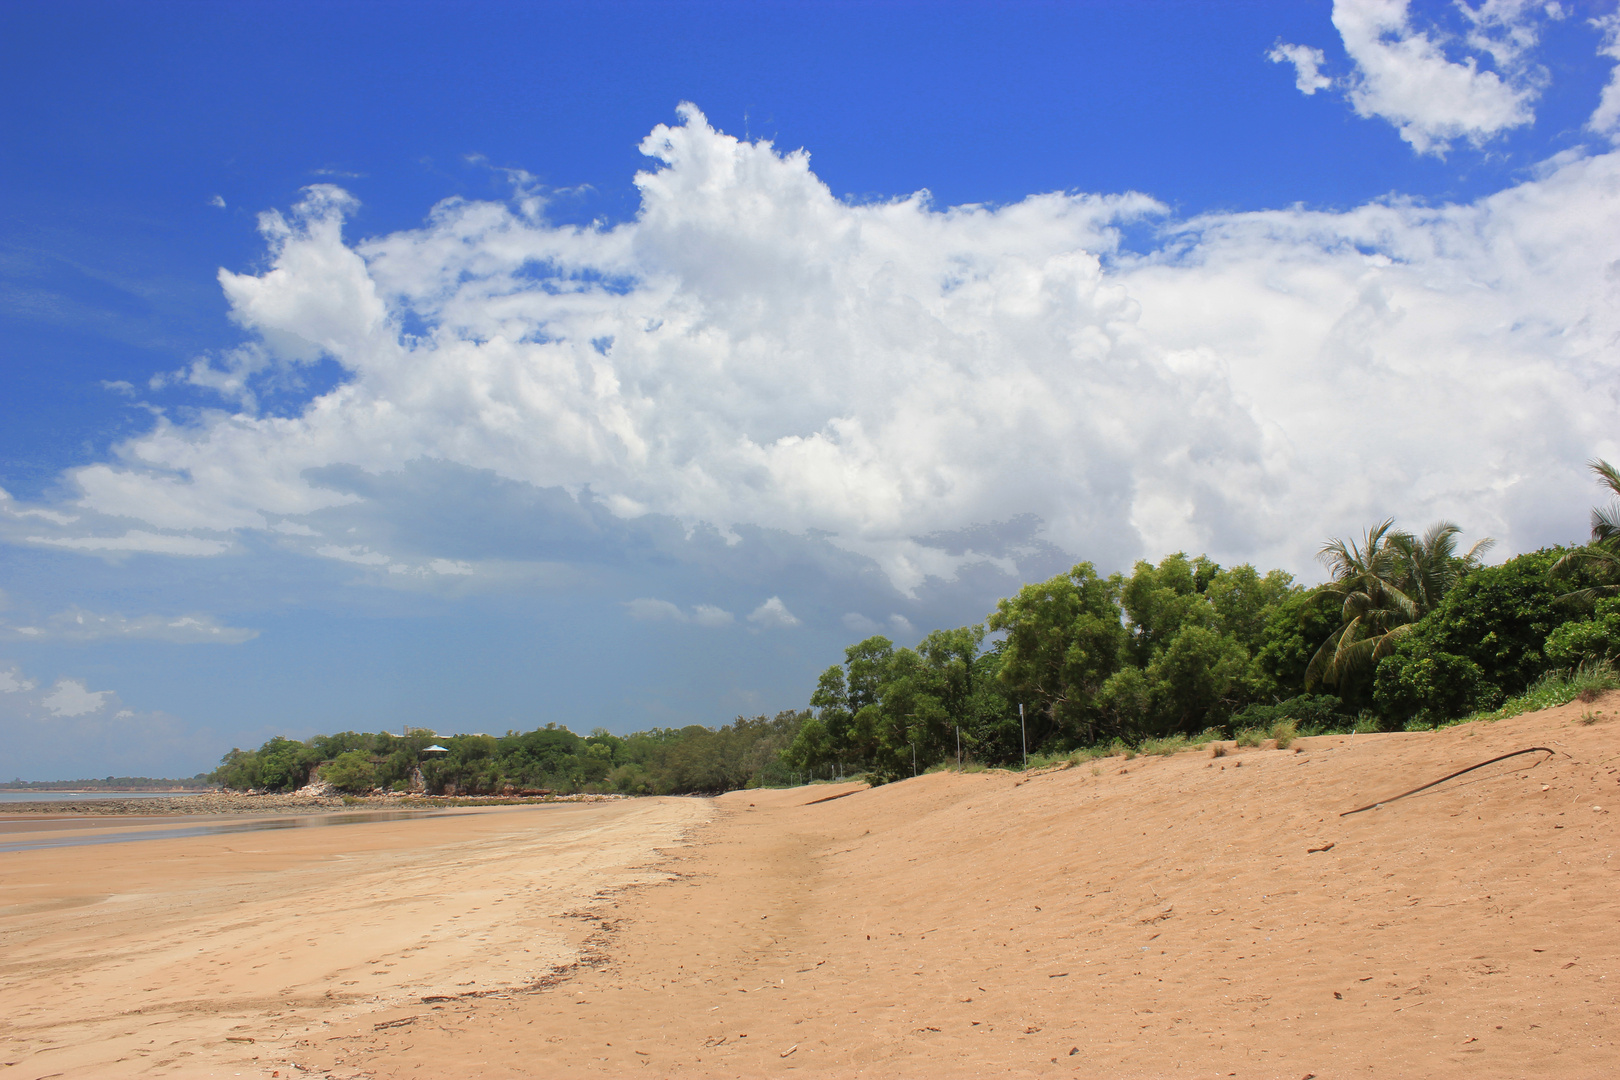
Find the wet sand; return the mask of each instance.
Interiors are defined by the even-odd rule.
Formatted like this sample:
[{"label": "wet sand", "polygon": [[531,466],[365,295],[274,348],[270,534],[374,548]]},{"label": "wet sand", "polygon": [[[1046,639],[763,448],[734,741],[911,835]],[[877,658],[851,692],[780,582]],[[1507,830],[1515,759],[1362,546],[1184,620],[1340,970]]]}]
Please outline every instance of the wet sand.
[{"label": "wet sand", "polygon": [[[1614,1074],[1620,915],[1614,807],[1620,806],[1620,694],[1596,703],[1434,733],[1304,739],[1293,749],[1105,761],[1037,774],[931,775],[868,791],[845,786],[564,808],[577,872],[493,813],[470,822],[479,839],[457,842],[467,822],[424,821],[327,831],[356,849],[286,852],[300,835],[254,833],[255,858],[196,877],[202,908],[171,913],[166,967],[143,960],[147,927],[112,914],[190,901],[171,885],[200,841],[156,841],[103,850],[117,859],[171,845],[164,861],[108,899],[4,921],[5,1061],[28,1055],[0,1076],[202,1075],[374,1077],[731,1076],[1071,1076],[1094,1077],[1605,1076]],[[1338,815],[1502,753],[1536,745],[1550,747],[1349,818]],[[523,992],[468,998],[497,980],[516,987],[546,963],[565,968],[582,945],[587,963]],[[387,830],[439,830],[436,855],[376,850]],[[595,881],[559,919],[562,893],[529,894],[578,877]],[[279,900],[242,894],[257,879],[270,889],[286,875],[303,883]],[[151,985],[166,986],[152,1012],[113,1014]],[[306,936],[288,904],[318,909],[325,931]],[[666,847],[655,869],[627,869],[648,846]],[[623,845],[617,857],[591,846],[590,826]],[[681,846],[649,844],[647,830],[691,834]],[[125,987],[107,1000],[98,973]],[[18,932],[59,921],[57,934]]]},{"label": "wet sand", "polygon": [[[664,877],[649,865],[711,814],[701,801],[669,799],[446,811],[423,817],[341,827],[287,829],[0,853],[0,1077],[264,1076],[297,1074],[272,1057],[327,1023],[425,997],[504,992],[542,982],[575,964],[590,922],[567,916],[605,890]],[[100,821],[67,819],[7,821],[3,841],[122,834],[196,825],[196,818]]]}]

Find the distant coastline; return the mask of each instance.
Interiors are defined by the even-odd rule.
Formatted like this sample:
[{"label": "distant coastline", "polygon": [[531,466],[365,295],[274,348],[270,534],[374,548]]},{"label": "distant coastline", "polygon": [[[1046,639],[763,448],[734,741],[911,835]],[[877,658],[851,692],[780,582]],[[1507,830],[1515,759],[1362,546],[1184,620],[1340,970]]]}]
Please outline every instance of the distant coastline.
[{"label": "distant coastline", "polygon": [[18,779],[0,785],[0,792],[70,792],[74,793],[137,792],[161,793],[182,792],[204,792],[215,790],[218,785],[209,782],[203,774],[188,778],[114,777],[52,781],[25,781]]}]

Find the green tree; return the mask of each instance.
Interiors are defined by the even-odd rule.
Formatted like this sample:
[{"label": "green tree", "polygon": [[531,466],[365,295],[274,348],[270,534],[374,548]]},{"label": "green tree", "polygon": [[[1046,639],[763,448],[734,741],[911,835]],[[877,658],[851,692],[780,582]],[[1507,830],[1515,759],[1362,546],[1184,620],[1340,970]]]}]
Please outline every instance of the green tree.
[{"label": "green tree", "polygon": [[1342,684],[1350,677],[1375,670],[1417,622],[1436,606],[1465,573],[1478,566],[1480,556],[1494,541],[1482,538],[1464,556],[1456,553],[1456,539],[1461,530],[1455,524],[1442,521],[1432,525],[1422,538],[1395,529],[1393,520],[1388,519],[1368,530],[1361,543],[1334,538],[1325,543],[1318,556],[1334,576],[1325,589],[1342,597],[1342,625],[1325,640],[1306,668],[1306,689],[1312,689],[1317,683]]},{"label": "green tree", "polygon": [[816,712],[814,719],[804,724],[789,752],[789,758],[794,769],[807,771],[832,762],[847,764],[864,758],[863,750],[855,737],[854,712],[851,708],[845,671],[841,665],[833,665],[822,674],[809,703]]},{"label": "green tree", "polygon": [[367,753],[357,749],[350,749],[320,767],[320,778],[342,792],[363,793],[371,791],[376,785],[376,770]]},{"label": "green tree", "polygon": [[1033,705],[1031,747],[1038,747],[1050,741],[1087,741],[1095,736],[1100,715],[1095,702],[1100,689],[1120,667],[1131,641],[1122,619],[1119,578],[1101,579],[1091,563],[1080,563],[1067,573],[1044,582],[1025,586],[1013,597],[1001,600],[987,622],[990,629],[1007,634],[999,678],[1010,698]]},{"label": "green tree", "polygon": [[1120,589],[1120,602],[1130,627],[1130,654],[1136,664],[1145,667],[1174,637],[1189,619],[1209,623],[1215,618],[1215,612],[1205,601],[1204,590],[1220,574],[1220,567],[1204,556],[1192,561],[1182,552],[1164,558],[1156,567],[1145,561],[1136,562],[1130,579],[1125,579]]},{"label": "green tree", "polygon": [[321,755],[301,742],[277,736],[263,744],[258,753],[258,787],[278,791],[292,790],[308,784],[311,769],[320,762]]},{"label": "green tree", "polygon": [[1156,654],[1144,673],[1153,694],[1147,733],[1158,735],[1192,731],[1224,722],[1238,706],[1247,703],[1242,681],[1251,659],[1237,639],[1208,627],[1189,622]]},{"label": "green tree", "polygon": [[1256,698],[1286,699],[1301,693],[1306,688],[1306,672],[1321,644],[1341,623],[1342,597],[1324,587],[1309,590],[1297,589],[1267,610],[1254,657]]},{"label": "green tree", "polygon": [[1218,620],[1217,627],[1252,655],[1258,654],[1266,642],[1266,633],[1272,613],[1282,604],[1303,592],[1286,571],[1273,570],[1262,576],[1252,565],[1245,564],[1215,573],[1203,591]]},{"label": "green tree", "polygon": [[1474,569],[1449,591],[1440,605],[1419,623],[1377,668],[1373,701],[1384,727],[1397,727],[1413,721],[1426,722],[1458,716],[1522,692],[1549,669],[1547,646],[1556,629],[1569,620],[1570,610],[1560,603],[1561,588],[1549,573],[1566,552],[1561,549],[1545,549],[1516,556],[1497,566]]}]

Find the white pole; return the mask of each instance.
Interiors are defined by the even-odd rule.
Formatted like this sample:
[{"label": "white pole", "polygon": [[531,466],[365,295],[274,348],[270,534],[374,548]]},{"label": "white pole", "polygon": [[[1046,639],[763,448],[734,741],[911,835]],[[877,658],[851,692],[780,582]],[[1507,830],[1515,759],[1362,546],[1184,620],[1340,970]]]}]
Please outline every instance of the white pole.
[{"label": "white pole", "polygon": [[1019,707],[1024,766],[1027,768],[1027,729],[1025,725],[1025,714],[1024,705],[1020,702]]}]

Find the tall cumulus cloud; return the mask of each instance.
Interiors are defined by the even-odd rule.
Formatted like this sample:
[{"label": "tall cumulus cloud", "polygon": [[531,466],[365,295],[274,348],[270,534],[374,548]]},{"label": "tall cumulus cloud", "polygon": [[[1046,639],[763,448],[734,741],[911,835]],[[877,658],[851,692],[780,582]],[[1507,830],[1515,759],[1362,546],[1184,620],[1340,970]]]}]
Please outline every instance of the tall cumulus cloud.
[{"label": "tall cumulus cloud", "polygon": [[[875,564],[900,591],[1007,557],[971,539],[984,522],[1039,521],[1044,542],[1110,565],[1179,548],[1300,569],[1320,540],[1394,513],[1413,525],[1444,515],[1520,549],[1576,535],[1588,497],[1581,462],[1618,450],[1612,436],[1620,322],[1620,156],[1568,156],[1515,187],[1468,205],[1428,206],[1395,198],[1335,213],[1300,209],[1175,219],[1146,195],[1041,194],[1007,206],[933,207],[927,195],[861,205],[836,198],[811,170],[809,155],[725,136],[687,105],[678,124],[657,126],[645,141],[639,215],[613,228],[551,225],[539,197],[441,203],[421,228],[353,242],[341,233],[352,198],[334,186],[314,186],[290,213],[262,216],[270,269],[219,278],[252,351],[184,377],[220,391],[227,406],[185,423],[162,420],[107,461],[74,471],[79,521],[28,519],[39,543],[95,548],[86,532],[183,537],[224,548],[232,533],[256,533],[382,572],[463,581],[481,566],[431,550],[409,565],[391,553],[389,528],[325,537],[321,517],[367,498],[322,476],[397,474],[420,462],[446,463],[535,489],[563,491],[626,522],[651,515],[732,538],[744,526],[819,538]],[[259,415],[244,385],[331,358],[346,378],[293,416]],[[1120,247],[1126,225],[1159,237],[1147,254]]]}]

